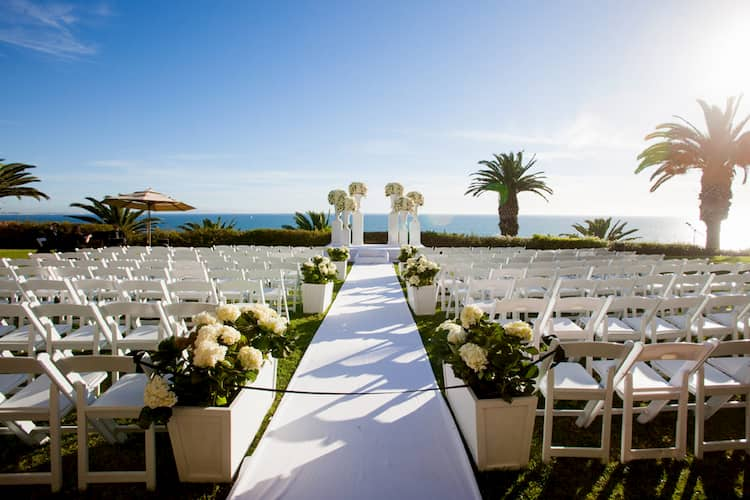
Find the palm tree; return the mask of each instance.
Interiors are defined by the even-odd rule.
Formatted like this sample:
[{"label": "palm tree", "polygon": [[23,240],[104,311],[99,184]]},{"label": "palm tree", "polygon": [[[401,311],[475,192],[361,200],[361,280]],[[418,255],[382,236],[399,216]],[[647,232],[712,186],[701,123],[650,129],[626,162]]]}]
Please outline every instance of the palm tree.
[{"label": "palm tree", "polygon": [[607,218],[600,218],[588,219],[584,221],[585,226],[578,223],[571,225],[579,234],[563,234],[563,236],[574,237],[593,237],[611,241],[632,241],[640,238],[639,236],[627,237],[639,230],[633,229],[625,230],[626,223],[618,219],[612,226],[612,217]]},{"label": "palm tree", "polygon": [[189,222],[179,226],[178,229],[185,231],[208,230],[228,230],[235,229],[237,224],[235,219],[228,221],[223,221],[220,215],[214,222],[207,218],[202,219],[201,223]]},{"label": "palm tree", "polygon": [[326,215],[324,212],[307,211],[306,213],[296,212],[294,217],[296,226],[287,225],[283,225],[282,228],[295,230],[296,229],[312,231],[320,231],[330,229],[329,221],[330,219],[330,213]]},{"label": "palm tree", "polygon": [[2,163],[4,160],[0,158],[0,198],[9,197],[15,197],[19,199],[23,197],[30,197],[40,201],[43,199],[49,199],[49,196],[35,188],[27,186],[27,184],[38,182],[41,180],[26,171],[36,166],[20,163],[10,163],[6,164]]},{"label": "palm tree", "polygon": [[[110,206],[92,197],[85,197],[92,204],[74,203],[69,204],[72,207],[81,208],[93,214],[93,216],[83,215],[73,215],[67,216],[74,219],[94,224],[107,224],[112,226],[116,229],[125,233],[134,232],[142,232],[146,230],[146,219],[138,219],[145,212],[142,210],[135,210]],[[152,227],[160,221],[152,217],[151,222]]]},{"label": "palm tree", "polygon": [[658,167],[650,177],[654,183],[649,190],[653,192],[667,181],[692,169],[701,169],[700,218],[706,225],[706,249],[713,252],[720,248],[720,238],[721,222],[727,218],[732,196],[731,186],[737,167],[744,170],[743,185],[746,181],[750,159],[750,131],[742,132],[750,117],[733,124],[741,98],[730,97],[723,112],[718,106],[710,106],[702,100],[697,100],[703,111],[707,127],[707,133],[702,132],[684,118],[676,117],[683,123],[666,123],[658,125],[655,131],[646,136],[646,140],[659,139],[663,141],[651,145],[638,155],[640,162],[634,173],[639,173],[649,167]]},{"label": "palm tree", "polygon": [[547,200],[544,193],[553,194],[552,189],[546,184],[543,172],[527,173],[536,163],[535,156],[524,165],[523,163],[523,151],[514,154],[513,152],[506,154],[494,155],[494,160],[484,160],[477,162],[485,168],[472,173],[474,179],[465,193],[478,196],[486,192],[498,192],[498,201],[499,228],[502,235],[513,236],[518,235],[518,194],[522,192],[532,192]]}]

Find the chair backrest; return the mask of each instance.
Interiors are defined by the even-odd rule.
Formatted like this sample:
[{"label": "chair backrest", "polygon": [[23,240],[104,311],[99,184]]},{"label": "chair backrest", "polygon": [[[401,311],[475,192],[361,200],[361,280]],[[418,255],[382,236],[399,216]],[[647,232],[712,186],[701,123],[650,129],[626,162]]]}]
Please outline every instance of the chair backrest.
[{"label": "chair backrest", "polygon": [[685,317],[689,325],[694,323],[701,314],[706,303],[709,297],[707,296],[689,297],[669,297],[661,300],[657,308],[657,315],[661,317],[668,316],[681,316]]},{"label": "chair backrest", "polygon": [[60,336],[56,330],[55,325],[63,324],[68,325],[71,329],[80,328],[88,324],[90,324],[95,327],[95,334],[92,340],[92,345],[98,345],[99,335],[103,335],[108,341],[111,341],[109,329],[98,307],[93,304],[45,304],[33,306],[32,310],[46,330],[39,332],[47,335],[47,349],[51,349],[51,344],[60,339]]},{"label": "chair backrest", "polygon": [[594,296],[604,296],[608,295],[619,296],[631,296],[636,283],[635,278],[607,278],[605,279],[599,280],[599,284],[594,291]]},{"label": "chair backrest", "polygon": [[526,270],[525,266],[524,268],[493,268],[490,270],[489,277],[491,279],[518,279],[526,277]]},{"label": "chair backrest", "polygon": [[33,278],[18,282],[19,286],[24,292],[27,298],[31,302],[68,302],[76,304],[80,303],[78,295],[74,290],[68,279],[62,279],[58,280]]},{"label": "chair backrest", "polygon": [[215,310],[216,304],[201,302],[183,302],[179,303],[165,304],[163,309],[169,321],[173,334],[179,336],[185,336],[193,326],[192,318],[200,313],[208,311],[210,312]]},{"label": "chair backrest", "polygon": [[691,275],[683,275],[675,277],[672,288],[672,294],[676,296],[702,296],[706,294],[714,277],[712,274],[693,274]]},{"label": "chair backrest", "polygon": [[568,296],[589,297],[597,295],[596,291],[601,284],[601,280],[585,278],[558,278],[557,282],[555,286],[557,296]]},{"label": "chair backrest", "polygon": [[218,295],[219,301],[224,302],[232,301],[241,302],[264,302],[262,280],[234,280],[218,281],[215,283]]},{"label": "chair backrest", "polygon": [[22,350],[31,355],[36,351],[37,343],[37,333],[43,334],[45,328],[33,311],[28,302],[8,304],[0,304],[0,324],[16,326],[18,330],[25,327],[25,338],[13,342],[7,337],[0,337],[0,348],[10,350]]},{"label": "chair backrest", "polygon": [[165,280],[161,279],[157,280],[121,280],[116,283],[118,287],[130,300],[138,302],[149,301],[155,301],[170,302],[170,295],[167,289]]},{"label": "chair backrest", "polygon": [[515,283],[515,279],[471,279],[468,285],[465,299],[465,303],[469,303],[469,301],[480,301],[509,298],[512,294]]},{"label": "chair backrest", "polygon": [[676,276],[674,275],[652,275],[637,278],[633,291],[634,295],[649,296],[654,296],[663,298],[671,295],[672,289]]},{"label": "chair backrest", "polygon": [[112,336],[119,338],[121,337],[120,326],[125,328],[124,335],[127,335],[128,331],[141,325],[141,319],[158,320],[160,330],[166,337],[173,334],[161,302],[113,302],[99,307],[101,313],[108,325]]}]

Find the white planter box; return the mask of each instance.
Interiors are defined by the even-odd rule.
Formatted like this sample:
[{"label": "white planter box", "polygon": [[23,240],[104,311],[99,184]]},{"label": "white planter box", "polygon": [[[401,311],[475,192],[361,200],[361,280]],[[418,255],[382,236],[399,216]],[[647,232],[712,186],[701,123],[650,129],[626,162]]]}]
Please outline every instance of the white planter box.
[{"label": "white planter box", "polygon": [[[520,469],[528,465],[536,413],[537,401],[536,396],[515,398],[511,404],[501,399],[478,399],[470,388],[446,389],[446,396],[462,434],[471,452],[478,470],[507,469]],[[443,368],[445,386],[463,385],[464,381],[456,377],[450,365],[444,363]]]},{"label": "white planter box", "polygon": [[[180,481],[185,482],[231,482],[274,399],[275,393],[262,391],[242,390],[228,407],[174,407],[172,416],[167,425]],[[276,360],[272,358],[266,361],[252,386],[276,388]]]},{"label": "white planter box", "polygon": [[414,314],[415,315],[434,315],[436,307],[436,284],[419,287],[407,286],[407,298]]},{"label": "white planter box", "polygon": [[337,278],[342,281],[346,280],[347,265],[347,261],[332,261],[335,266],[337,270]]},{"label": "white planter box", "polygon": [[331,302],[333,294],[333,282],[329,282],[324,284],[315,284],[305,283],[301,284],[302,290],[303,313],[307,314],[316,313],[322,313],[327,309]]}]

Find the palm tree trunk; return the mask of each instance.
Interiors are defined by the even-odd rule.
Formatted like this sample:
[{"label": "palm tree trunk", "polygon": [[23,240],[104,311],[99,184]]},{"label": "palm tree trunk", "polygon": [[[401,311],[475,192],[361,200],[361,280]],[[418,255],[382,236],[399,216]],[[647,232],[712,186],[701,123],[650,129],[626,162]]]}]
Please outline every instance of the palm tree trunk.
[{"label": "palm tree trunk", "polygon": [[720,238],[721,222],[727,218],[731,202],[732,194],[731,189],[732,169],[709,167],[704,168],[701,179],[700,208],[700,219],[706,224],[706,251],[717,252],[720,248]]},{"label": "palm tree trunk", "polygon": [[499,206],[498,211],[500,219],[500,230],[502,235],[507,236],[517,236],[519,228],[518,221],[518,213],[519,209],[518,205],[517,194],[513,192],[508,194],[508,199],[505,204]]}]

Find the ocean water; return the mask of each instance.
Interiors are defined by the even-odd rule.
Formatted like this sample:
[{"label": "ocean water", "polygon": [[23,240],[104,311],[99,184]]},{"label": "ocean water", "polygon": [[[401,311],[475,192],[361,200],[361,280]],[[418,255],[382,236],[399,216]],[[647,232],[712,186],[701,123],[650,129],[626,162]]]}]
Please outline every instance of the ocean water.
[{"label": "ocean water", "polygon": [[[642,241],[695,243],[702,246],[705,239],[704,225],[698,221],[691,221],[681,217],[613,217],[627,222],[626,229],[637,228]],[[239,229],[278,228],[285,224],[294,225],[293,214],[201,214],[186,212],[162,212],[153,215],[161,220],[159,227],[166,229],[174,229],[187,222],[199,222],[205,218],[215,219],[219,216],[224,220],[235,220]],[[419,214],[423,231],[430,231],[488,236],[499,235],[497,215],[463,215]],[[556,235],[575,232],[571,226],[575,223],[582,223],[584,219],[596,217],[591,215],[563,216],[535,215],[519,215],[519,235],[525,237],[535,234],[549,234]],[[745,223],[737,218],[731,218],[722,225],[722,249],[750,249],[750,234]],[[0,220],[43,221],[74,221],[70,217],[63,214],[0,214]],[[387,231],[387,214],[365,214],[365,231]]]}]

